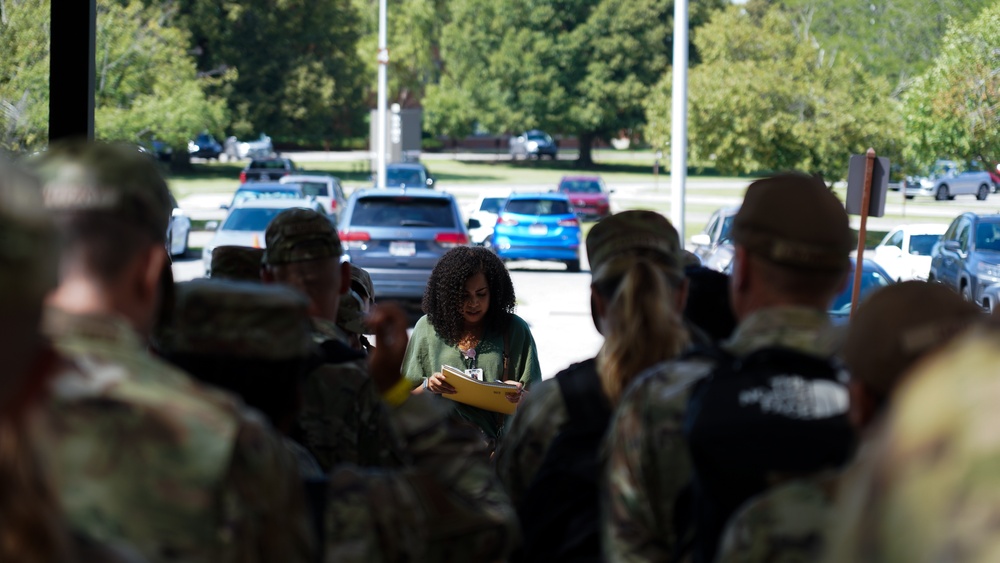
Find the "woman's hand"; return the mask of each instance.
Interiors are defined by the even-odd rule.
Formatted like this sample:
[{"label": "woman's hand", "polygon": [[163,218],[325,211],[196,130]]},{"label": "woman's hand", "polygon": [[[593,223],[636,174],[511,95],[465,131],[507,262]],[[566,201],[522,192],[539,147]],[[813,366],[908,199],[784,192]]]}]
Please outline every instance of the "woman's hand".
[{"label": "woman's hand", "polygon": [[433,393],[442,394],[452,394],[456,393],[454,387],[447,383],[443,375],[439,372],[432,374],[427,380],[427,389]]},{"label": "woman's hand", "polygon": [[508,393],[505,395],[508,401],[515,404],[519,403],[522,397],[527,394],[527,391],[523,389],[523,384],[520,382],[512,380],[503,381],[503,383],[510,385],[514,385],[518,387],[517,392]]}]

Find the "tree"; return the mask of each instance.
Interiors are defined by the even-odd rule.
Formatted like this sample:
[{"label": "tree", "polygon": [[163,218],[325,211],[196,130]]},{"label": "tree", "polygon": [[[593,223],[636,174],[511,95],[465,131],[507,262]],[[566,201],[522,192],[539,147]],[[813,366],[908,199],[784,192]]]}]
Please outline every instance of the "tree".
[{"label": "tree", "polygon": [[931,66],[903,96],[903,116],[908,143],[904,152],[911,169],[920,168],[943,156],[967,160],[980,159],[992,163],[1000,158],[1000,115],[997,108],[1000,103],[1000,6],[991,6],[968,24],[952,26],[945,36],[940,53]]},{"label": "tree", "polygon": [[[439,133],[454,134],[466,133],[474,122],[493,132],[515,131],[539,127],[553,132],[575,134],[581,142],[579,165],[592,165],[591,146],[593,139],[611,137],[622,130],[636,128],[644,122],[643,100],[668,66],[672,45],[672,2],[666,0],[460,0],[452,3],[451,21],[444,27],[441,44],[444,67],[440,83],[429,87],[425,104],[428,126]],[[691,3],[692,25],[698,26],[722,1],[706,0]]]},{"label": "tree", "polygon": [[[867,75],[857,64],[843,60],[830,61],[805,29],[795,27],[791,18],[778,8],[752,2],[745,7],[734,6],[718,14],[700,30],[694,40],[704,62],[690,71],[688,90],[690,151],[692,161],[713,162],[720,172],[733,174],[792,169],[821,174],[830,181],[845,176],[850,153],[862,153],[871,145],[883,155],[896,155],[901,127],[887,80]],[[655,146],[666,146],[670,138],[671,76],[666,76],[647,103],[648,135]]]},{"label": "tree", "polygon": [[42,0],[5,0],[0,3],[0,148],[15,151],[35,150],[45,145],[48,133],[49,25],[49,3]]}]

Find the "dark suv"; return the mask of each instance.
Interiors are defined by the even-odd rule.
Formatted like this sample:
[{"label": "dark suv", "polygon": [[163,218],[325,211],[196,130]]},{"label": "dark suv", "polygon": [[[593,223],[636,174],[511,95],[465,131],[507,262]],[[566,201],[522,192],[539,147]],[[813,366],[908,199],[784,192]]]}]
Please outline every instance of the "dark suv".
[{"label": "dark suv", "polygon": [[558,148],[556,143],[551,136],[543,131],[537,130],[531,130],[510,138],[509,143],[511,157],[516,159],[519,156],[523,156],[525,159],[530,158],[541,159],[544,155],[553,160],[557,159]]},{"label": "dark suv", "polygon": [[[341,217],[340,238],[352,263],[367,270],[371,276],[377,298],[417,300],[422,299],[429,275],[440,257],[451,248],[469,243],[469,236],[454,196],[448,193],[424,189],[385,188],[358,190],[352,194]],[[479,227],[479,221],[470,218],[470,228]]]},{"label": "dark suv", "polygon": [[990,285],[1000,283],[1000,215],[979,215],[972,213],[963,213],[952,222],[945,233],[932,249],[929,281],[939,282],[951,287],[962,294],[966,299],[981,305],[983,292]]}]

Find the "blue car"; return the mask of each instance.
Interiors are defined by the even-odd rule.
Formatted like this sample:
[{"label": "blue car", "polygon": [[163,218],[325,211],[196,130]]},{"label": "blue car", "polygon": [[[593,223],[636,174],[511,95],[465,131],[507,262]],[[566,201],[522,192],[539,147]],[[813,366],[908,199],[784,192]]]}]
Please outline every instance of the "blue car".
[{"label": "blue car", "polygon": [[526,259],[530,260],[559,261],[565,263],[569,272],[580,272],[579,250],[581,235],[579,221],[566,195],[559,193],[529,194],[513,194],[507,199],[499,213],[493,236],[493,246],[496,253],[504,260]]},{"label": "blue car", "polygon": [[990,285],[1000,283],[1000,215],[980,215],[973,213],[963,213],[953,220],[945,233],[931,250],[931,265],[928,280],[950,286],[968,301],[983,305],[983,291]]}]

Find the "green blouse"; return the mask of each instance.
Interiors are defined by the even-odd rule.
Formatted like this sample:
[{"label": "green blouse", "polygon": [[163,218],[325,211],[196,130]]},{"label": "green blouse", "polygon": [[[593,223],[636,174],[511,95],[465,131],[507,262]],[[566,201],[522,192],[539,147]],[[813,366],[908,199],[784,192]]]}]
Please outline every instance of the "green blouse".
[{"label": "green blouse", "polygon": [[[475,360],[467,359],[456,345],[446,343],[437,333],[425,315],[417,322],[411,335],[403,362],[403,376],[416,386],[422,385],[424,379],[441,370],[441,365],[449,365],[461,369],[482,368],[485,381],[503,381],[503,333],[496,331],[487,331],[476,348]],[[535,344],[527,323],[516,315],[512,315],[509,327],[509,363],[510,379],[521,382],[527,390],[531,384],[541,381],[541,374]],[[454,402],[456,412],[459,416],[476,424],[491,438],[501,435],[505,417],[488,411]]]}]

